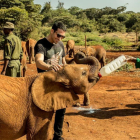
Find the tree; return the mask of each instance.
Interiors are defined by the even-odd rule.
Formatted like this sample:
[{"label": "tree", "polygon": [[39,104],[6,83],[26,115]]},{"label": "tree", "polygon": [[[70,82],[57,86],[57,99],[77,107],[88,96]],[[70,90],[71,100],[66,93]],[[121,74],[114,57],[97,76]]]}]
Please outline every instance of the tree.
[{"label": "tree", "polygon": [[21,39],[26,40],[28,38],[28,34],[34,30],[35,28],[39,28],[41,26],[41,22],[43,17],[43,15],[40,15],[41,7],[41,5],[35,4],[34,5],[33,0],[0,0],[0,22],[2,27],[4,23],[5,24],[6,21],[13,22],[15,25],[15,31],[14,29],[15,34],[17,34]]},{"label": "tree", "polygon": [[133,31],[134,30],[136,34],[136,46],[138,43],[138,34],[140,31],[140,19],[138,19],[138,20],[132,27]]},{"label": "tree", "polygon": [[0,9],[0,16],[1,14],[0,19],[1,25],[2,27],[4,23],[5,24],[6,21],[10,21],[14,23],[15,24],[17,24],[17,22],[26,20],[28,17],[28,13],[25,9],[21,9],[17,7],[11,7],[13,8],[4,9]]},{"label": "tree", "polygon": [[138,16],[135,12],[134,14],[130,14],[130,15],[129,19],[125,22],[125,25],[127,29],[127,31],[132,31],[133,30],[132,27],[137,21],[138,20],[137,16]]},{"label": "tree", "polygon": [[0,0],[0,9],[5,8],[5,9],[15,7],[13,6],[21,8],[23,8],[21,9],[25,8],[23,3],[19,0]]},{"label": "tree", "polygon": [[50,2],[46,2],[43,7],[41,11],[41,14],[45,15],[45,14],[49,12],[51,8],[51,3]]},{"label": "tree", "polygon": [[68,10],[70,14],[75,15],[82,10],[81,8],[74,6],[73,6],[68,9]]},{"label": "tree", "polygon": [[58,6],[55,8],[60,9],[64,9],[64,3],[59,1],[59,0],[58,1]]}]

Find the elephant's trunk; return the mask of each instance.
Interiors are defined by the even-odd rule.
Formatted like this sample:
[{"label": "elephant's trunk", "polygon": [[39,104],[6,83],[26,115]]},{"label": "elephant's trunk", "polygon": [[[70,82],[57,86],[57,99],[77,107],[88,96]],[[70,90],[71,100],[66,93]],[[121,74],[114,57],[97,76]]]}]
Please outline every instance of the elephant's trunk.
[{"label": "elephant's trunk", "polygon": [[99,68],[100,67],[99,62],[96,58],[92,56],[86,57],[84,53],[82,52],[78,52],[74,57],[75,62],[78,64],[86,64],[90,65],[90,77],[89,75],[90,79],[96,78],[94,77],[98,76]]}]

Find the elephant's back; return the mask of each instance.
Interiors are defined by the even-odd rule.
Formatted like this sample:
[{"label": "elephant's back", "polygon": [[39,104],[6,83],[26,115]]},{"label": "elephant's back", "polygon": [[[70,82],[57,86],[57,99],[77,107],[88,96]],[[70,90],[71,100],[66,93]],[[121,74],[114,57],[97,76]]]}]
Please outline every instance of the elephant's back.
[{"label": "elephant's back", "polygon": [[99,45],[95,46],[91,46],[96,50],[96,55],[97,55],[101,56],[99,57],[106,56],[106,51],[103,46]]},{"label": "elephant's back", "polygon": [[0,137],[3,135],[1,134],[7,132],[9,136],[9,132],[14,138],[14,133],[19,132],[19,133],[23,133],[23,127],[25,126],[24,121],[26,117],[27,113],[27,108],[28,104],[27,95],[25,88],[26,88],[26,83],[24,79],[25,78],[16,78],[5,76],[0,76],[0,113],[0,127],[4,128],[2,129],[0,129]]}]

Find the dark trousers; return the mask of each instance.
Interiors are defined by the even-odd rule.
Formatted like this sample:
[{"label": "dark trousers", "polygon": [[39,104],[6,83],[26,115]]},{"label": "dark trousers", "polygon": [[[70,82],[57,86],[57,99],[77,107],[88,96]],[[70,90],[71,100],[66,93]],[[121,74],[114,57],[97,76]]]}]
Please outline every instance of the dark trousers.
[{"label": "dark trousers", "polygon": [[54,136],[53,140],[56,140],[60,138],[62,134],[62,130],[64,118],[65,113],[66,109],[66,108],[58,110],[57,109],[55,116],[54,130]]}]

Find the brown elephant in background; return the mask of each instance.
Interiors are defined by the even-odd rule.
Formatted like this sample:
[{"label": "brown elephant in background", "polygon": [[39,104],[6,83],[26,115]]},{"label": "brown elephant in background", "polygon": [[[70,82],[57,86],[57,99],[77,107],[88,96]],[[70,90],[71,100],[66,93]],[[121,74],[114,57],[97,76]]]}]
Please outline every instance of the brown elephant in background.
[{"label": "brown elephant in background", "polygon": [[101,65],[101,67],[105,66],[105,65],[106,51],[103,46],[98,45],[96,46],[88,46],[85,51],[86,56],[92,56],[96,57],[99,61]]},{"label": "brown elephant in background", "polygon": [[14,140],[19,138],[26,134],[27,136],[27,140],[48,140],[52,139],[53,135],[53,123],[54,125],[53,115],[56,110],[64,108],[71,106],[77,102],[78,102],[78,98],[77,94],[86,94],[93,85],[97,82],[99,69],[99,64],[97,59],[92,57],[88,57],[80,60],[81,63],[85,63],[90,65],[78,64],[64,65],[63,68],[56,72],[52,71],[45,72],[40,74],[26,77],[15,78],[1,75],[0,78],[0,120],[0,136],[1,140]]},{"label": "brown elephant in background", "polygon": [[34,51],[35,43],[36,45],[37,41],[33,39],[28,39],[26,42],[26,49],[28,54],[29,60],[29,64],[32,64],[32,60],[33,62],[35,60],[34,55]]},{"label": "brown elephant in background", "polygon": [[68,40],[66,46],[66,54],[69,54],[69,58],[74,57],[74,48],[75,44],[74,40]]},{"label": "brown elephant in background", "polygon": [[27,71],[27,66],[26,62],[27,60],[27,56],[26,43],[25,41],[21,41],[21,44],[23,52],[22,64],[21,68],[22,74],[21,73],[22,77],[25,77],[26,69]]}]

